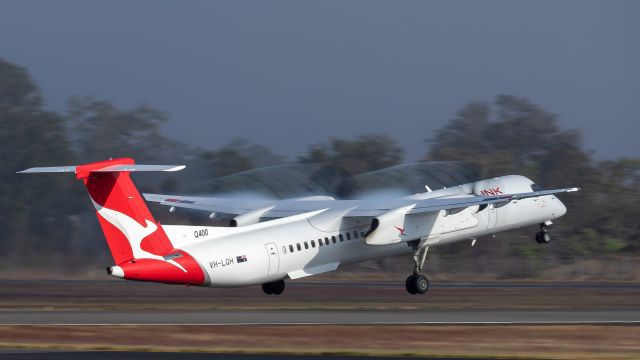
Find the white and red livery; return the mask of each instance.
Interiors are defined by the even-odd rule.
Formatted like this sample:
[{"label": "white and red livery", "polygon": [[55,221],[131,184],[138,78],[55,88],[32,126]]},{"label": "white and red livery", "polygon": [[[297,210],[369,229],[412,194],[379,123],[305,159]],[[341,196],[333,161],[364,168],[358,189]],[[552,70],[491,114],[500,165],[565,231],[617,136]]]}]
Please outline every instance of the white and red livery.
[{"label": "white and red livery", "polygon": [[478,237],[538,223],[537,243],[548,243],[551,238],[546,226],[566,213],[566,207],[553,194],[579,190],[575,188],[541,190],[530,180],[522,176],[512,175],[479,181],[427,192],[390,200],[337,200],[323,195],[278,201],[216,198],[145,194],[146,200],[169,206],[201,210],[229,220],[226,227],[202,226],[162,225],[155,220],[130,177],[132,171],[180,171],[184,166],[156,165],[137,165],[130,157],[74,166],[30,168],[20,173],[73,172],[86,186],[115,263],[106,270],[111,275],[122,279],[211,287],[236,287],[261,285],[266,294],[280,294],[285,288],[285,279],[296,279],[335,270],[341,265],[405,253],[413,254],[414,270],[405,283],[408,292],[424,294],[428,288],[428,280],[421,272],[429,247]]}]

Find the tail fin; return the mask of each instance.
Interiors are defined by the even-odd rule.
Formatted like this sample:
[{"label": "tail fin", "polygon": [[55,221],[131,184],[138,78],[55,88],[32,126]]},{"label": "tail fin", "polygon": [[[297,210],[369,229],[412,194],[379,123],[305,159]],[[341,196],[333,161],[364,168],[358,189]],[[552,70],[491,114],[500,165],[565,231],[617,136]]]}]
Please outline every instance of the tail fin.
[{"label": "tail fin", "polygon": [[134,159],[126,158],[121,158],[75,166],[32,168],[19,173],[63,172],[75,172],[77,179],[82,180],[88,191],[115,263],[120,264],[126,261],[146,258],[159,259],[173,249],[171,242],[158,222],[154,219],[130,177],[130,171],[174,171],[181,170],[185,166],[145,165],[135,165]]},{"label": "tail fin", "polygon": [[206,286],[210,283],[207,273],[195,258],[183,250],[174,248],[162,226],[154,220],[145,203],[130,177],[130,172],[139,171],[179,171],[185,166],[149,165],[136,165],[133,159],[121,158],[76,166],[33,168],[22,171],[19,173],[66,172],[75,172],[77,179],[82,180],[87,188],[116,265],[107,269],[108,274],[120,278],[143,281]]}]

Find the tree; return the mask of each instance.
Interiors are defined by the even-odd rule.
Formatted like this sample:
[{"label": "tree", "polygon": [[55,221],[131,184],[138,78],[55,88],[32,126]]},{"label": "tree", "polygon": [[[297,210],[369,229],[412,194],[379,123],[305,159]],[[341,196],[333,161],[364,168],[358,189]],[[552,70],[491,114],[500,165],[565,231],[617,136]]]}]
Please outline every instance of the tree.
[{"label": "tree", "polygon": [[341,167],[352,174],[358,174],[391,166],[398,164],[402,161],[404,151],[393,139],[386,135],[370,134],[366,134],[352,140],[347,140],[334,138],[330,140],[329,144],[322,144],[311,147],[308,154],[300,159],[301,162],[315,162],[322,163],[327,162],[335,164]]},{"label": "tree", "polygon": [[637,221],[640,217],[640,178],[640,157],[601,161],[598,165],[599,175],[602,189],[598,194],[597,202],[598,224],[598,251],[609,252],[613,251],[640,252],[640,225]]},{"label": "tree", "polygon": [[0,58],[0,108],[5,109],[16,109],[20,108],[29,109],[39,109],[42,103],[41,96],[36,86],[28,73],[25,69]]},{"label": "tree", "polygon": [[129,110],[121,110],[109,102],[95,99],[90,97],[74,97],[69,100],[68,113],[70,132],[74,146],[82,157],[83,162],[97,161],[117,157],[133,157],[139,162],[152,162],[161,161],[165,162],[183,158],[187,150],[185,145],[162,134],[161,127],[167,120],[167,115],[160,111],[147,106],[139,106]]},{"label": "tree", "polygon": [[[582,147],[579,130],[560,128],[554,115],[525,99],[501,94],[493,103],[472,103],[464,107],[450,123],[436,133],[436,137],[430,141],[430,147],[426,158],[432,160],[461,160],[476,164],[480,169],[484,178],[503,175],[510,173],[526,175],[540,185],[550,188],[572,186],[579,186],[583,190],[574,196],[561,196],[570,211],[558,223],[554,230],[557,240],[553,249],[560,259],[573,259],[577,256],[585,256],[626,249],[637,249],[638,227],[636,220],[639,214],[637,208],[638,178],[638,159],[624,159],[596,164]],[[510,242],[500,242],[498,252],[535,259],[539,253],[528,232],[512,232],[509,236],[523,240]]]},{"label": "tree", "polygon": [[0,214],[0,226],[3,230],[0,236],[0,242],[10,255],[8,259],[9,264],[21,262],[30,255],[49,256],[49,251],[63,249],[67,244],[70,226],[70,220],[68,214],[73,213],[74,204],[67,202],[73,184],[69,179],[53,176],[36,177],[14,173],[31,165],[36,166],[55,165],[73,163],[73,155],[66,137],[65,122],[63,118],[52,112],[44,111],[41,107],[41,99],[37,88],[26,71],[22,68],[0,59],[0,152],[3,156],[3,165],[0,171],[0,206],[3,210]]},{"label": "tree", "polygon": [[[227,144],[216,150],[199,150],[192,165],[193,165],[196,183],[190,187],[190,191],[207,191],[218,190],[215,179],[226,176],[260,167],[272,165],[284,162],[284,158],[275,154],[267,148],[261,145],[252,143],[244,139],[235,139]],[[249,191],[252,189],[245,189]]]},{"label": "tree", "polygon": [[472,162],[480,166],[484,177],[500,176],[509,173],[518,173],[530,176],[546,186],[561,186],[573,180],[584,181],[584,177],[593,177],[593,171],[590,156],[582,150],[579,131],[573,129],[565,130],[559,127],[555,116],[525,99],[512,96],[499,95],[493,105],[485,103],[473,103],[464,107],[450,123],[436,133],[436,137],[430,140],[430,147],[427,160],[456,160]]}]

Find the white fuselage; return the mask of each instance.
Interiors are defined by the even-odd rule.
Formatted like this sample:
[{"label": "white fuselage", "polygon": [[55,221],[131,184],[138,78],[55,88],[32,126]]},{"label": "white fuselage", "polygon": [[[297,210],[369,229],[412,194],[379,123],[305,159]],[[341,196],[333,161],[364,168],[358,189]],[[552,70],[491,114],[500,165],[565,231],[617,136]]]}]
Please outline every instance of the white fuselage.
[{"label": "white fuselage", "polygon": [[[286,278],[294,279],[334,270],[341,265],[389,256],[415,252],[413,240],[420,241],[420,245],[434,246],[500,232],[524,226],[537,224],[560,217],[567,211],[564,205],[553,195],[539,197],[515,200],[500,206],[471,207],[459,212],[438,211],[424,216],[420,223],[429,223],[427,227],[416,227],[419,234],[400,242],[386,245],[371,245],[366,243],[364,237],[372,223],[368,219],[341,217],[345,209],[330,208],[258,223],[242,227],[214,227],[167,225],[163,227],[175,247],[184,250],[196,259],[208,277],[203,286],[220,287],[235,287],[262,284]],[[479,182],[417,195],[415,197],[470,196],[483,185]],[[500,182],[511,193],[530,191],[531,181],[523,177],[512,176],[491,180]]]}]

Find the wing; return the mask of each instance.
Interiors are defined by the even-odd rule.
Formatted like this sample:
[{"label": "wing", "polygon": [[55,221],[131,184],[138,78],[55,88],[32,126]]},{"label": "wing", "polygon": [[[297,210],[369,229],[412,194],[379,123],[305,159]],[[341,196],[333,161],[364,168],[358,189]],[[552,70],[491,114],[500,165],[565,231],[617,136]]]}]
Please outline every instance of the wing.
[{"label": "wing", "polygon": [[250,214],[254,217],[279,218],[327,208],[351,208],[344,217],[374,217],[399,208],[411,206],[406,214],[413,214],[453,209],[460,209],[477,205],[507,202],[514,200],[548,195],[565,192],[577,191],[579,188],[567,188],[515,194],[508,194],[497,196],[478,196],[470,195],[463,197],[434,198],[419,200],[405,198],[382,200],[337,200],[327,196],[316,196],[283,200],[262,200],[183,196],[156,194],[143,194],[146,200],[168,206],[200,210],[236,216],[246,215]]},{"label": "wing", "polygon": [[147,201],[159,203],[160,205],[206,211],[222,215],[233,218],[230,225],[235,226],[249,225],[253,223],[259,222],[261,218],[279,218],[332,207],[336,206],[336,200],[328,196],[314,196],[282,200],[261,200],[237,198],[223,198],[183,196],[156,194],[143,194]]},{"label": "wing", "polygon": [[180,196],[176,195],[153,194],[144,193],[144,196],[147,201],[158,203],[162,205],[174,207],[193,209],[232,215],[238,215],[261,208],[271,206],[276,202],[265,200],[239,199],[233,199],[206,197]]},{"label": "wing", "polygon": [[406,213],[411,214],[430,212],[444,210],[460,209],[472,206],[496,203],[502,203],[514,200],[537,197],[561,193],[578,191],[580,188],[566,188],[562,189],[558,189],[538,191],[523,193],[499,195],[500,196],[474,196],[455,198],[437,198],[421,200],[417,201],[415,206]]}]

